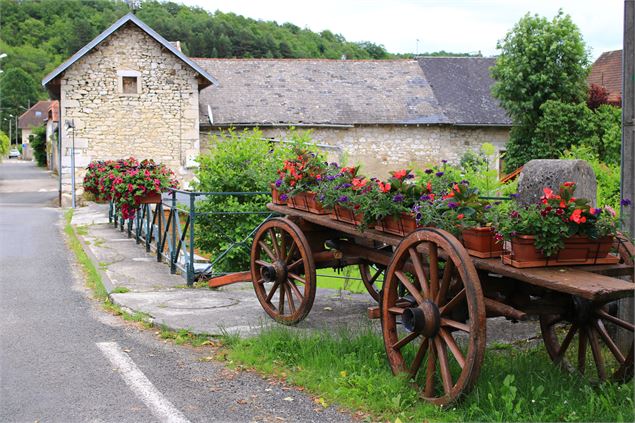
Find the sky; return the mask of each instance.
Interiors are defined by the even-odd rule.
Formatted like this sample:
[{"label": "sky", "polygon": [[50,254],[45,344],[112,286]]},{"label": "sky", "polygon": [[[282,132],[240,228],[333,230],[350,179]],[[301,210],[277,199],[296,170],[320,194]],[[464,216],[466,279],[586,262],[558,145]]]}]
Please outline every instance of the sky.
[{"label": "sky", "polygon": [[560,8],[571,17],[580,30],[594,61],[603,51],[622,49],[623,17],[624,0],[319,0],[172,0],[189,5],[195,5],[211,12],[217,10],[234,13],[255,19],[269,21],[273,20],[280,24],[287,22],[319,32],[326,29],[342,35],[350,42],[368,41],[383,45],[390,53],[420,53],[444,50],[450,52],[472,53],[480,51],[485,56],[497,55],[496,45],[523,15],[527,13],[553,18]]}]

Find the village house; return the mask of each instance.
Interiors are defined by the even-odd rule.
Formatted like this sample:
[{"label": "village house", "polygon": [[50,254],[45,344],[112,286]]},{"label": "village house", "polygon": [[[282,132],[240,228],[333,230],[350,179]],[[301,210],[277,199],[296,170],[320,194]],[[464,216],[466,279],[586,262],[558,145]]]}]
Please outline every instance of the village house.
[{"label": "village house", "polygon": [[39,101],[18,117],[18,127],[21,131],[22,157],[25,160],[31,160],[33,157],[33,153],[30,144],[30,138],[33,134],[33,130],[38,127],[43,126],[47,117],[48,110],[52,102],[50,101]]},{"label": "village house", "polygon": [[617,106],[621,106],[622,96],[622,50],[615,50],[613,51],[603,52],[593,64],[587,79],[589,86],[594,84],[605,88],[608,93],[608,102],[613,105]]},{"label": "village house", "polygon": [[290,128],[310,129],[314,140],[336,161],[346,156],[351,163],[362,163],[366,172],[382,174],[398,167],[436,163],[443,159],[457,162],[468,149],[478,150],[484,142],[492,143],[500,153],[508,139],[511,122],[490,93],[492,82],[489,71],[495,59],[481,58],[422,58],[415,60],[219,59],[187,58],[174,44],[167,41],[132,14],[123,17],[42,80],[54,99],[59,99],[59,126],[62,190],[67,203],[70,191],[70,153],[74,140],[77,181],[81,181],[85,166],[92,160],[128,157],[151,158],[169,165],[186,184],[192,176],[196,156],[209,149],[212,134],[230,128],[262,128],[265,137],[277,140],[284,139]]}]

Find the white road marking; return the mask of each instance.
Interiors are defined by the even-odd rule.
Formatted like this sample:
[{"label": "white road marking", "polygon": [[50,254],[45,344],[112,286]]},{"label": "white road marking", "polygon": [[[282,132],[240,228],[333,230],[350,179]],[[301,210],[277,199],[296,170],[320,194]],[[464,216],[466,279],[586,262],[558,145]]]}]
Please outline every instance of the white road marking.
[{"label": "white road marking", "polygon": [[148,408],[159,421],[169,423],[189,423],[189,420],[166,398],[154,386],[135,364],[132,360],[119,346],[116,342],[102,342],[96,344],[104,355],[119,372],[127,385],[133,392]]}]

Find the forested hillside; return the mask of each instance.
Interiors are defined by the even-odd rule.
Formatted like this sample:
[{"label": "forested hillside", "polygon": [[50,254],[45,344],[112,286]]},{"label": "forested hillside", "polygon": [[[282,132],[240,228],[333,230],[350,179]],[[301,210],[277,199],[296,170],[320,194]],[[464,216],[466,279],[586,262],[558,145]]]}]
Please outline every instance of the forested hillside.
[{"label": "forested hillside", "polygon": [[[354,43],[346,41],[343,36],[327,31],[316,33],[289,23],[280,24],[268,21],[259,21],[230,13],[208,12],[200,8],[184,6],[173,2],[143,1],[137,16],[169,41],[180,40],[184,53],[193,57],[311,58],[339,58],[343,55],[351,59],[381,59],[390,57],[383,47],[369,42]],[[129,10],[127,4],[119,0],[0,0],[1,19],[0,38],[0,52],[9,55],[1,61],[4,70],[17,67],[26,71],[38,84],[42,77],[79,49]]]}]

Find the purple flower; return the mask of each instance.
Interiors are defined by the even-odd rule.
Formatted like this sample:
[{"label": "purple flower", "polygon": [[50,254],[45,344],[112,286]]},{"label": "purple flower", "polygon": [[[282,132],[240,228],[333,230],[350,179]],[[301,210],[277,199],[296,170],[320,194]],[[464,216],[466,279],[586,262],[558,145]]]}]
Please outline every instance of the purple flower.
[{"label": "purple flower", "polygon": [[449,201],[448,206],[450,209],[454,209],[458,207],[458,203],[454,202],[450,202]]},{"label": "purple flower", "polygon": [[510,194],[509,196],[511,199],[515,199],[520,195],[517,193],[512,193],[514,194]]},{"label": "purple flower", "polygon": [[282,184],[282,179],[279,179],[275,181],[275,185],[278,189]]},{"label": "purple flower", "polygon": [[600,215],[602,211],[603,210],[599,208],[595,208],[594,210],[593,208],[593,214],[596,216]]},{"label": "purple flower", "polygon": [[320,194],[318,197],[318,199],[321,203],[324,200],[325,196],[324,194]]},{"label": "purple flower", "polygon": [[347,196],[343,195],[338,198],[338,202],[348,202],[349,200],[349,198]]},{"label": "purple flower", "polygon": [[447,160],[443,159],[442,162],[444,164],[445,164],[449,161]]},{"label": "purple flower", "polygon": [[441,172],[437,172],[435,175],[438,177],[440,177],[444,175],[444,172],[440,171]]},{"label": "purple flower", "polygon": [[460,183],[460,184],[465,185],[469,185],[469,181],[465,180],[462,180]]},{"label": "purple flower", "polygon": [[490,205],[485,205],[484,208],[484,210],[488,210],[492,208],[492,206]]},{"label": "purple flower", "polygon": [[412,173],[408,173],[405,178],[406,179],[412,179],[416,176]]},{"label": "purple flower", "polygon": [[515,237],[517,234],[517,232],[515,231],[513,231],[510,233],[511,237]]},{"label": "purple flower", "polygon": [[398,202],[402,202],[404,200],[404,196],[401,194],[397,194],[393,197],[392,201],[398,203]]},{"label": "purple flower", "polygon": [[415,219],[418,223],[422,218],[422,215],[419,211],[419,213],[416,213],[415,218]]},{"label": "purple flower", "polygon": [[428,195],[422,195],[420,198],[421,201],[426,201],[430,200],[430,196]]},{"label": "purple flower", "polygon": [[281,201],[286,201],[288,199],[288,195],[286,194],[281,194],[279,198],[280,198]]},{"label": "purple flower", "polygon": [[327,175],[326,178],[326,180],[331,181],[333,181],[336,177],[333,175]]},{"label": "purple flower", "polygon": [[433,173],[433,170],[428,168],[427,170],[426,168],[424,172],[427,174],[429,174]]},{"label": "purple flower", "polygon": [[338,168],[338,164],[335,162],[331,162],[330,165],[331,167]]},{"label": "purple flower", "polygon": [[348,183],[345,183],[341,185],[341,188],[345,188],[344,189],[352,187],[352,184]]},{"label": "purple flower", "polygon": [[626,207],[632,205],[632,201],[629,199],[625,198],[621,200],[620,205]]}]

